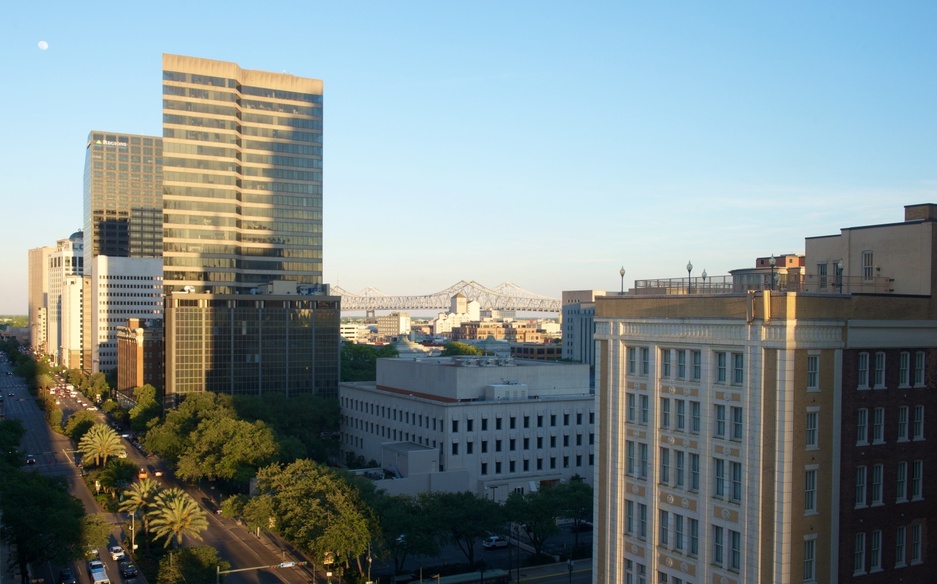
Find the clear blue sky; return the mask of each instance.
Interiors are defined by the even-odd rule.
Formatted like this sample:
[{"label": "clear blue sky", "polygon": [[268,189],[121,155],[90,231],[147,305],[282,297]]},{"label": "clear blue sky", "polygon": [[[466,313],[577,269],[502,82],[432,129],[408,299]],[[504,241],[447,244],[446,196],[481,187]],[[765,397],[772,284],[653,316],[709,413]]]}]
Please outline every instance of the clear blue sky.
[{"label": "clear blue sky", "polygon": [[752,265],[756,256],[803,252],[804,237],[837,233],[843,227],[903,220],[903,205],[937,200],[937,1],[731,2],[509,2],[305,2],[19,2],[6,4],[0,24],[2,220],[0,224],[0,313],[25,313],[27,250],[62,239],[81,227],[84,146],[90,129],[160,135],[162,52],[233,61],[241,66],[325,80],[325,279],[354,292],[371,285],[391,294],[429,294],[466,278],[491,286],[509,280],[532,292],[557,297],[565,289],[619,289],[618,267],[626,267],[626,287],[635,279],[682,276],[688,259],[712,276]]}]

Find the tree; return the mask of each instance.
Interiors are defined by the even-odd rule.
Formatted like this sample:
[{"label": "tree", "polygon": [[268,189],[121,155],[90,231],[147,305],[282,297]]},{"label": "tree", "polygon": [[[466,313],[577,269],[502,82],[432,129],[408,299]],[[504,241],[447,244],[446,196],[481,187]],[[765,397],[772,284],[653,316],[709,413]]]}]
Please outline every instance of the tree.
[{"label": "tree", "polygon": [[485,355],[484,351],[471,345],[464,343],[451,341],[445,343],[443,350],[440,354],[440,356],[472,355]]},{"label": "tree", "polygon": [[106,546],[113,527],[106,515],[102,513],[94,513],[96,514],[84,515],[81,520],[81,549],[98,549]]},{"label": "tree", "polygon": [[86,432],[95,425],[97,418],[93,412],[82,410],[68,416],[65,422],[65,427],[64,431],[65,435],[71,438],[75,443],[79,443]]},{"label": "tree", "polygon": [[[25,434],[25,429],[20,419],[6,419],[0,421],[0,470],[6,471],[7,468],[18,468],[24,463],[23,458],[18,448],[22,438]],[[4,473],[0,471],[0,478]]]},{"label": "tree", "polygon": [[236,418],[237,416],[232,404],[232,397],[226,394],[217,394],[210,392],[197,392],[189,395],[175,408],[167,412],[163,421],[150,429],[146,434],[145,444],[148,449],[158,453],[166,460],[176,463],[182,455],[191,448],[191,435],[203,420],[214,418]]},{"label": "tree", "polygon": [[467,491],[458,493],[440,492],[422,493],[420,497],[421,504],[427,509],[426,515],[430,517],[436,531],[444,542],[451,542],[458,546],[470,564],[474,564],[475,545],[492,531],[498,530],[504,521],[503,509],[499,504],[491,500],[478,497],[475,493]]},{"label": "tree", "polygon": [[220,559],[216,549],[205,546],[178,549],[160,559],[156,584],[177,584],[181,582],[188,584],[216,584],[217,570],[230,570],[230,563]]},{"label": "tree", "polygon": [[131,429],[136,432],[145,432],[152,420],[158,419],[161,413],[161,399],[160,392],[153,386],[148,384],[133,389],[133,393],[136,404],[129,412]]},{"label": "tree", "polygon": [[153,508],[146,514],[155,539],[166,538],[165,547],[172,545],[177,548],[181,546],[185,537],[189,537],[202,540],[200,532],[208,528],[207,515],[189,495],[180,489],[172,488],[158,493],[153,504]]},{"label": "tree", "polygon": [[65,481],[61,478],[48,478],[38,473],[5,468],[0,479],[0,513],[4,519],[0,527],[0,538],[10,549],[9,559],[12,565],[19,566],[23,584],[28,582],[27,565],[49,562],[62,564],[81,556],[82,518],[84,511],[80,502],[68,493]]},{"label": "tree", "polygon": [[89,457],[93,458],[95,465],[101,464],[106,465],[108,457],[125,454],[126,450],[119,435],[115,431],[105,424],[96,424],[79,440],[78,449],[82,454],[84,465]]},{"label": "tree", "polygon": [[345,343],[341,349],[340,362],[341,366],[340,377],[341,381],[372,381],[376,379],[376,359],[381,358],[388,358],[397,357],[399,353],[396,348],[391,345],[376,347],[361,344]]},{"label": "tree", "polygon": [[[148,513],[154,506],[159,489],[159,487],[155,480],[148,478],[144,478],[138,482],[134,482],[130,487],[123,492],[124,498],[123,502],[120,504],[119,509],[141,518],[143,522],[143,529],[144,533],[149,534],[149,520]],[[144,540],[148,551],[149,547],[149,537]]]},{"label": "tree", "polygon": [[98,480],[105,491],[110,493],[113,498],[121,491],[129,485],[133,483],[138,473],[138,468],[136,464],[130,460],[117,458],[108,462],[103,470],[98,476]]},{"label": "tree", "polygon": [[193,481],[203,478],[231,480],[245,488],[259,467],[270,462],[276,457],[278,450],[272,431],[260,420],[252,424],[246,421],[222,417],[204,419],[190,435],[191,447],[179,458],[176,474],[184,480]]},{"label": "tree", "polygon": [[559,531],[556,524],[557,512],[556,499],[553,495],[552,488],[546,488],[528,493],[511,492],[505,505],[505,512],[513,521],[520,524],[522,529],[528,537],[534,549],[536,555],[540,555],[547,539]]},{"label": "tree", "polygon": [[[439,546],[433,528],[433,523],[426,507],[422,506],[417,498],[405,495],[390,495],[372,488],[362,490],[366,500],[374,510],[381,532],[381,539],[378,549],[385,550],[393,557],[397,574],[402,571],[407,558],[410,554],[432,556],[439,555]],[[369,487],[373,483],[368,482]]]},{"label": "tree", "polygon": [[377,526],[370,508],[363,502],[357,489],[347,478],[311,460],[298,460],[288,465],[273,464],[259,470],[257,477],[257,489],[261,494],[250,501],[244,508],[245,517],[250,525],[273,530],[298,547],[318,558],[333,554],[348,566],[353,557],[361,567],[361,559],[377,531]]},{"label": "tree", "polygon": [[574,475],[568,482],[553,485],[550,489],[557,508],[562,516],[573,520],[573,530],[575,534],[575,546],[579,545],[580,526],[587,521],[591,521],[593,516],[594,498],[593,488],[578,475]]}]

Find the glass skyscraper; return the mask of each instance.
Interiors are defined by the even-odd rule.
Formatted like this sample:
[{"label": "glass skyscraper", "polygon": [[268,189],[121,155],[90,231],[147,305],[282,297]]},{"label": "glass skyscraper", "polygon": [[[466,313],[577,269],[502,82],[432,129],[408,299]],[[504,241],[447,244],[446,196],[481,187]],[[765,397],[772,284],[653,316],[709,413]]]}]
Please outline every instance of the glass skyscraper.
[{"label": "glass skyscraper", "polygon": [[291,280],[304,287],[322,285],[322,81],[281,74],[241,69],[234,63],[163,54],[163,235],[164,287],[166,294],[191,286],[195,292],[221,294],[247,293],[273,280]]}]

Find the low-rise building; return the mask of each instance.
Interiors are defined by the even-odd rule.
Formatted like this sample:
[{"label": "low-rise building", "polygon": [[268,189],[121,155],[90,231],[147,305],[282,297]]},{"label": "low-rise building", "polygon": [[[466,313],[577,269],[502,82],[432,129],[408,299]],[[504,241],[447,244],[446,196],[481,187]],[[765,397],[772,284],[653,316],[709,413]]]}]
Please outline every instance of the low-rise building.
[{"label": "low-rise building", "polygon": [[594,397],[589,388],[588,365],[464,356],[435,358],[379,359],[376,382],[343,382],[339,388],[342,417],[342,446],[344,453],[378,462],[385,476],[395,479],[382,481],[380,487],[390,492],[412,494],[433,490],[471,491],[503,502],[512,491],[526,492],[579,475],[591,484],[594,466]]}]

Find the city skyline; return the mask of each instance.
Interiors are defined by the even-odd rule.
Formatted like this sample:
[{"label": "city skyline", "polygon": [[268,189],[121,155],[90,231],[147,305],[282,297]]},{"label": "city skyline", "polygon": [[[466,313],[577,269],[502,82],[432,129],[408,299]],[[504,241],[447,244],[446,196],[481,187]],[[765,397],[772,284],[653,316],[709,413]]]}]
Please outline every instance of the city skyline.
[{"label": "city skyline", "polygon": [[536,13],[521,5],[440,6],[432,3],[297,6],[286,23],[281,13],[252,13],[250,37],[231,35],[243,17],[236,6],[186,6],[184,24],[173,2],[156,7],[14,6],[0,45],[7,74],[22,86],[0,98],[7,111],[0,166],[6,176],[0,313],[26,314],[27,249],[53,245],[81,227],[84,149],[89,131],[98,128],[154,136],[161,135],[161,54],[168,53],[235,62],[242,67],[323,79],[329,113],[324,134],[323,280],[354,292],[371,285],[391,294],[428,294],[466,278],[491,286],[509,280],[534,293],[555,297],[570,289],[619,289],[619,266],[626,267],[625,287],[637,279],[681,276],[688,259],[712,276],[754,264],[754,257],[804,252],[804,237],[839,234],[840,228],[901,221],[902,205],[937,201],[937,120],[931,102],[937,83],[928,73],[937,66],[937,7],[920,1],[891,7],[860,2],[845,9],[801,3],[782,6],[629,6],[538,4]]}]

